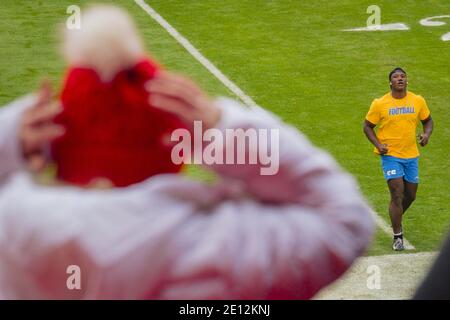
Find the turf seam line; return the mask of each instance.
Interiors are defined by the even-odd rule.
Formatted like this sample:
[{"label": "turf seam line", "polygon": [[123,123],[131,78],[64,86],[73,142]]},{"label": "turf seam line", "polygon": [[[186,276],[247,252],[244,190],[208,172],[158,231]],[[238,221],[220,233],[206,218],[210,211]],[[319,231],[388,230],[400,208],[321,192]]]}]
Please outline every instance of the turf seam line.
[{"label": "turf seam line", "polygon": [[160,15],[150,6],[143,0],[135,0],[135,3],[138,5],[159,24],[181,45],[201,64],[234,94],[245,104],[250,107],[257,107],[257,104],[246,94],[233,82],[226,76],[212,63],[204,56],[192,45],[190,41],[183,36],[174,28]]},{"label": "turf seam line", "polygon": [[[182,46],[202,65],[245,104],[250,107],[255,108],[261,108],[233,82],[227,77],[212,63],[195,48],[190,41],[183,36],[168,22],[149,5],[143,0],[135,0],[135,3],[138,5],[153,19],[164,29]],[[373,218],[377,226],[383,230],[387,234],[391,236],[392,234],[391,228],[388,225],[375,211],[372,211]],[[409,241],[404,238],[405,249],[410,250],[415,250],[415,248]]]}]

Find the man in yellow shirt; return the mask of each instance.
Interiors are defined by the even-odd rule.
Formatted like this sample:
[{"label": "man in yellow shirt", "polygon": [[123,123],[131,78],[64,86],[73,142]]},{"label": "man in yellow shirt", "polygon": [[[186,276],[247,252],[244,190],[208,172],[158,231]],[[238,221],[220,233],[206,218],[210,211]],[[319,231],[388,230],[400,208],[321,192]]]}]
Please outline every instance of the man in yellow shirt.
[{"label": "man in yellow shirt", "polygon": [[[382,97],[373,101],[366,116],[364,124],[364,132],[369,140],[375,147],[374,152],[380,155],[384,176],[387,181],[391,196],[389,211],[394,236],[393,249],[398,251],[404,249],[403,242],[402,217],[406,211],[415,199],[419,181],[418,166],[419,153],[416,141],[416,129],[420,119],[423,126],[423,132],[419,137],[419,142],[421,146],[427,145],[433,130],[433,122],[427,105],[423,97],[407,91],[407,74],[402,68],[395,68],[389,75],[391,91]],[[376,135],[373,128],[379,126]]]}]

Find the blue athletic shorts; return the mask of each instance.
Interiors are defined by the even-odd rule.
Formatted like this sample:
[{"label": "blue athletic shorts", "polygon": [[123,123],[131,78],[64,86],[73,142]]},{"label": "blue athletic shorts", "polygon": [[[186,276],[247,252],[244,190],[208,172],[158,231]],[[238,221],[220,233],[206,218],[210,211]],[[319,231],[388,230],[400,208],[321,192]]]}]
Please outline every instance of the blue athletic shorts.
[{"label": "blue athletic shorts", "polygon": [[418,161],[419,157],[406,159],[394,157],[393,156],[381,155],[381,160],[383,172],[384,176],[386,180],[402,177],[408,182],[413,183],[419,183]]}]

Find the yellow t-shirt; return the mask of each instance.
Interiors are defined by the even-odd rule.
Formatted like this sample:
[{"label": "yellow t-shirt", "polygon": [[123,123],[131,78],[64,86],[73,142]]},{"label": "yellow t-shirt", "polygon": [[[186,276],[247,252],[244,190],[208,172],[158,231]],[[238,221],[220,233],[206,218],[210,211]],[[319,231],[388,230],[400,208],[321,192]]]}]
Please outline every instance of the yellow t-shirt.
[{"label": "yellow t-shirt", "polygon": [[[378,130],[376,134],[379,141],[383,144],[387,144],[388,152],[386,154],[400,158],[414,158],[419,156],[416,140],[416,130],[419,120],[426,120],[430,115],[430,111],[423,97],[407,91],[407,95],[402,99],[396,99],[389,93],[380,98],[373,101],[365,119],[374,124],[379,126]],[[374,152],[378,154],[378,151],[375,147]]]}]

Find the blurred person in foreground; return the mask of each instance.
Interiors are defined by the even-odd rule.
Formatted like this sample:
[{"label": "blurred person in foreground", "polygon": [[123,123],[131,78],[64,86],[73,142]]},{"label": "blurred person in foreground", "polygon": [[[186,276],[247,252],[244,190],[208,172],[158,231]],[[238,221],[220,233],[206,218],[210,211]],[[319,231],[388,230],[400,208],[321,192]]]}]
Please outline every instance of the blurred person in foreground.
[{"label": "blurred person in foreground", "polygon": [[58,180],[74,185],[83,186],[95,185],[101,182],[118,187],[123,187],[140,182],[156,174],[179,172],[182,166],[171,161],[171,150],[173,145],[169,139],[172,132],[176,129],[185,127],[182,121],[173,114],[152,106],[149,102],[149,94],[144,85],[161,72],[162,68],[145,52],[143,43],[131,18],[120,8],[107,5],[97,5],[83,11],[83,24],[80,30],[64,30],[62,50],[68,66],[60,97],[62,111],[54,121],[65,128],[65,134],[53,142],[51,146],[52,159],[56,164]]},{"label": "blurred person in foreground", "polygon": [[[193,81],[183,76],[161,71],[141,83],[148,92],[148,106],[175,115],[189,129],[194,120],[201,121],[205,129],[215,129],[225,134],[226,129],[279,129],[279,146],[265,145],[267,149],[279,147],[279,169],[275,175],[261,175],[262,164],[215,164],[203,166],[217,173],[218,179],[212,184],[192,181],[182,175],[161,170],[161,174],[151,173],[144,181],[126,182],[120,189],[114,182],[114,176],[107,177],[113,187],[106,189],[85,188],[91,181],[71,181],[62,177],[63,185],[47,186],[36,183],[30,171],[42,169],[47,162],[48,148],[51,143],[53,155],[58,147],[63,148],[71,127],[60,118],[68,110],[52,103],[50,90],[47,84],[36,93],[13,102],[0,110],[0,296],[7,299],[284,299],[308,299],[345,272],[358,256],[365,251],[372,237],[373,225],[369,207],[361,195],[354,179],[342,170],[328,154],[316,148],[296,129],[287,125],[270,113],[258,108],[250,109],[234,100],[224,98],[212,99]],[[69,287],[73,266],[81,271],[79,289]],[[258,151],[253,146],[245,145],[246,156]],[[223,144],[224,155],[234,150]],[[116,130],[113,124],[108,130]]]},{"label": "blurred person in foreground", "polygon": [[439,254],[433,264],[426,276],[414,295],[414,300],[450,300],[450,272],[449,274],[450,266],[450,234],[449,234],[442,247]]}]

